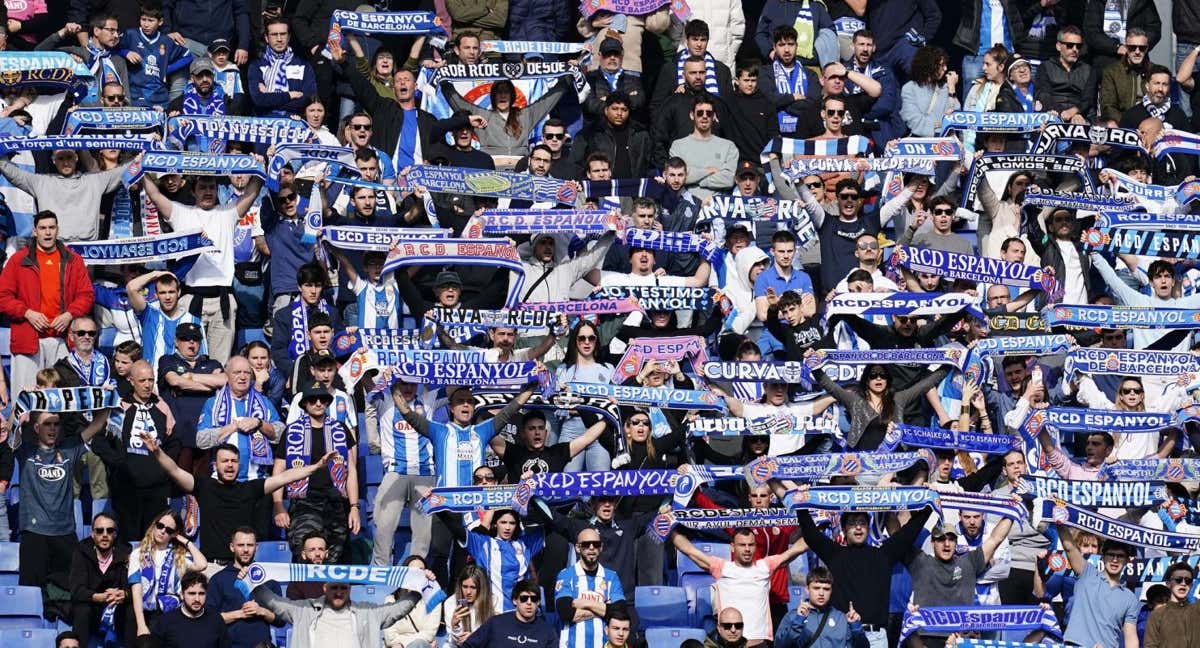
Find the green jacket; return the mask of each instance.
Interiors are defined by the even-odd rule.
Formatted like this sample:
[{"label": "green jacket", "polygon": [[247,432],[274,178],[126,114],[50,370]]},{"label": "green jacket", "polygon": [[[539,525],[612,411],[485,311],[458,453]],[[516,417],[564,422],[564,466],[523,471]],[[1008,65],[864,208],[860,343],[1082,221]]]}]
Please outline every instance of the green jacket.
[{"label": "green jacket", "polygon": [[1142,96],[1145,76],[1143,71],[1132,69],[1121,59],[1107,66],[1103,71],[1099,87],[1099,102],[1101,119],[1105,120],[1120,121],[1121,117],[1126,110],[1140,102]]}]

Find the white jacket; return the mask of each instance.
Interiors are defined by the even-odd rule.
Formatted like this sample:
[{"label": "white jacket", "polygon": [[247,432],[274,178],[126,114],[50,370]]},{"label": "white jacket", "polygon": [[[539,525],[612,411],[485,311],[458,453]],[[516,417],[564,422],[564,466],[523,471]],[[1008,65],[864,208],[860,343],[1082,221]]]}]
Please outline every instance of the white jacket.
[{"label": "white jacket", "polygon": [[733,267],[727,269],[726,280],[722,290],[730,297],[736,315],[730,327],[735,333],[742,334],[756,321],[756,309],[753,283],[749,279],[749,274],[754,265],[764,260],[769,260],[768,255],[760,248],[751,244],[737,253],[734,257]]},{"label": "white jacket", "polygon": [[740,0],[688,0],[688,6],[691,10],[693,19],[703,20],[709,26],[710,38],[707,49],[716,59],[729,67],[731,71],[735,70],[737,52],[741,45],[746,27],[745,17]]}]

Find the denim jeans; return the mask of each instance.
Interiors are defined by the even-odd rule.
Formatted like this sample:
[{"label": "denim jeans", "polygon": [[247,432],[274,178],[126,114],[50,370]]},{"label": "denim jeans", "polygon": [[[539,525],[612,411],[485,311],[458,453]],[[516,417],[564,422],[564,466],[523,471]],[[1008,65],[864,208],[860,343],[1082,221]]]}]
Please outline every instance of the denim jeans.
[{"label": "denim jeans", "polygon": [[[597,441],[593,441],[585,450],[572,458],[565,468],[565,472],[596,471],[607,471],[611,469],[611,459],[607,450]],[[586,429],[580,417],[572,417],[560,423],[551,423],[558,428],[557,439],[556,443],[569,442],[583,435]]]},{"label": "denim jeans", "polygon": [[960,101],[965,100],[967,90],[971,85],[974,80],[982,76],[983,72],[983,56],[973,56],[969,55],[963,57],[960,79],[960,86],[957,90]]}]

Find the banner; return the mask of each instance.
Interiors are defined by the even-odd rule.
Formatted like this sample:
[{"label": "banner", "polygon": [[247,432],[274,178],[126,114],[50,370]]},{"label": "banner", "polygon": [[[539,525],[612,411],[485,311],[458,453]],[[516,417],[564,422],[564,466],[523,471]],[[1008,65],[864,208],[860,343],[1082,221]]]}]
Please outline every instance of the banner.
[{"label": "banner", "polygon": [[826,316],[831,317],[835,315],[855,315],[866,319],[878,315],[927,316],[956,313],[965,309],[970,315],[984,320],[984,315],[979,309],[979,298],[965,293],[928,293],[894,292],[892,293],[844,293],[836,296],[828,302]]},{"label": "banner", "polygon": [[1200,371],[1200,360],[1190,352],[1176,352],[1080,347],[1070,351],[1067,355],[1064,371],[1066,375],[1071,375],[1075,372],[1110,375],[1175,376],[1188,372]]},{"label": "banner", "polygon": [[1167,492],[1163,482],[1116,482],[1067,480],[1044,476],[1024,475],[1018,485],[1016,492],[1027,498],[1062,500],[1078,506],[1093,508],[1145,508],[1160,505],[1167,497]]},{"label": "banner", "polygon": [[517,307],[523,310],[557,312],[570,316],[584,317],[602,315],[623,314],[642,310],[636,298],[632,297],[617,299],[599,299],[577,300],[561,302],[524,302]]},{"label": "banner", "polygon": [[1150,458],[1146,459],[1121,460],[1106,464],[1100,469],[1099,476],[1100,480],[1125,481],[1155,481],[1174,482],[1200,480],[1200,459],[1167,459]]},{"label": "banner", "polygon": [[973,131],[979,133],[1028,133],[1040,130],[1043,126],[1058,121],[1058,117],[1049,113],[1028,113],[955,111],[942,118],[942,137],[955,130]]},{"label": "banner", "polygon": [[906,156],[876,158],[817,157],[796,159],[785,169],[785,174],[794,181],[807,175],[836,173],[895,172],[931,176],[935,175],[936,161],[932,159],[914,158]]},{"label": "banner", "polygon": [[1027,426],[1031,434],[1036,436],[1045,424],[1060,432],[1076,434],[1081,433],[1093,433],[1096,429],[1120,434],[1141,433],[1157,433],[1165,428],[1179,425],[1178,418],[1171,414],[1152,412],[1139,412],[1061,407],[1056,406],[1031,412]]},{"label": "banner", "polygon": [[154,109],[129,107],[84,108],[76,106],[69,110],[62,134],[66,136],[74,136],[96,134],[116,134],[161,135],[166,119],[165,113]]},{"label": "banner", "polygon": [[1173,552],[1195,553],[1200,550],[1200,535],[1195,535],[1163,531],[1121,521],[1083,509],[1079,506],[1059,500],[1049,499],[1035,500],[1033,524],[1038,527],[1042,522],[1060,524],[1087,531],[1101,537],[1129,544],[1138,547]]},{"label": "banner", "polygon": [[87,242],[79,241],[69,242],[68,247],[82,258],[86,265],[116,265],[180,259],[201,254],[216,249],[212,241],[200,231],[189,230],[154,236],[135,237],[118,240],[104,240]]},{"label": "banner", "polygon": [[399,588],[421,592],[431,585],[423,570],[412,569],[396,566],[312,564],[298,564],[255,562],[246,568],[245,581],[251,590],[268,581],[285,582],[308,582],[375,585],[386,588],[390,591]]},{"label": "banner", "polygon": [[1149,232],[1145,231],[1121,229],[1094,229],[1082,233],[1081,240],[1087,248],[1111,253],[1166,258],[1200,259],[1200,232],[1162,230]]},{"label": "banner", "polygon": [[889,430],[880,448],[886,451],[894,450],[900,444],[915,447],[935,449],[942,449],[989,454],[1004,454],[1022,446],[1019,438],[1003,434],[988,434],[969,431],[957,431],[940,428],[933,428],[899,424],[895,424]]},{"label": "banner", "polygon": [[702,508],[679,508],[658,514],[648,525],[648,532],[661,543],[669,537],[671,531],[676,525],[695,530],[723,531],[732,528],[752,528],[795,527],[797,522],[795,514],[785,508],[766,508],[762,509],[746,508],[712,509]]},{"label": "banner", "polygon": [[907,137],[894,140],[888,143],[884,152],[885,157],[902,156],[910,158],[928,159],[940,162],[950,161],[959,162],[965,159],[961,141],[955,137]]},{"label": "banner", "polygon": [[[523,174],[444,166],[417,165],[411,168],[404,177],[405,186],[420,185],[433,192],[453,193],[488,197],[521,199],[536,202],[554,202],[569,204],[575,203],[577,194],[573,184],[566,181]],[[501,65],[495,62],[487,65]]]},{"label": "banner", "polygon": [[952,633],[1010,631],[1030,631],[1041,630],[1053,637],[1062,637],[1053,609],[1038,606],[1002,606],[974,607],[924,607],[905,613],[901,631],[901,644],[913,633],[947,635]]},{"label": "banner", "polygon": [[140,181],[144,172],[213,176],[236,175],[251,175],[265,179],[263,167],[253,156],[245,154],[214,154],[156,150],[144,152],[140,159],[133,160],[124,172],[122,180],[126,187]]},{"label": "banner", "polygon": [[788,479],[811,482],[837,475],[854,476],[867,474],[880,475],[903,470],[922,460],[932,469],[936,465],[936,459],[930,449],[915,452],[889,453],[848,453],[782,456],[778,457],[761,457],[746,465],[744,470],[747,481],[753,486],[761,486],[773,479]]},{"label": "banner", "polygon": [[370,226],[324,226],[322,230],[322,238],[329,244],[342,249],[387,252],[391,250],[394,241],[398,239],[419,239],[426,240],[446,239],[452,234],[452,230],[440,228],[376,227]]},{"label": "banner", "polygon": [[1130,211],[1112,210],[1101,213],[1096,219],[1094,225],[1095,229],[1116,229],[1131,228],[1141,230],[1169,230],[1195,232],[1200,230],[1200,214],[1176,213],[1168,214]]},{"label": "banner", "polygon": [[599,234],[609,230],[616,229],[618,216],[607,210],[569,210],[547,209],[527,209],[523,210],[485,210],[480,217],[482,235],[491,235],[538,233],[570,233]]},{"label": "banner", "polygon": [[704,362],[699,372],[706,380],[716,380],[746,382],[799,384],[804,375],[804,363],[799,361],[774,362],[758,361],[722,362]]},{"label": "banner", "polygon": [[940,250],[907,246],[897,246],[893,252],[891,265],[904,267],[914,272],[932,273],[948,279],[959,279],[1024,288],[1040,289],[1051,295],[1061,288],[1053,275],[1038,267],[1019,264],[988,257],[981,257]]},{"label": "banner", "polygon": [[675,336],[673,337],[646,337],[634,338],[628,341],[626,351],[617,365],[609,382],[622,385],[626,380],[639,374],[647,361],[680,361],[690,358],[693,370],[698,377],[701,373],[703,365],[708,361],[705,340],[699,336]]},{"label": "banner", "polygon": [[642,470],[617,470],[594,472],[540,473],[518,484],[514,509],[523,514],[533,497],[551,500],[567,500],[600,495],[619,496],[671,495],[677,504],[685,507],[703,480],[691,472],[665,469]]},{"label": "banner", "polygon": [[460,239],[426,240],[406,238],[394,241],[383,269],[384,276],[399,269],[415,266],[472,265],[495,267],[512,272],[518,275],[510,283],[506,304],[510,307],[518,301],[524,284],[524,270],[515,248],[506,241],[501,242],[487,239]]},{"label": "banner", "polygon": [[591,300],[625,300],[634,299],[643,311],[677,311],[681,310],[710,311],[713,307],[713,290],[706,287],[633,286],[610,286],[597,288],[588,296]]},{"label": "banner", "polygon": [[576,93],[582,93],[586,87],[586,82],[578,67],[567,61],[547,61],[530,59],[521,61],[466,63],[450,63],[437,68],[430,83],[437,89],[445,81],[488,81],[507,80],[512,81],[534,79],[550,79],[565,76],[571,76]]},{"label": "banner", "polygon": [[714,410],[724,413],[728,410],[724,399],[706,390],[689,390],[664,387],[646,387],[591,383],[571,382],[566,386],[570,392],[586,396],[612,398],[622,405],[656,407],[664,409]]},{"label": "banner", "polygon": [[284,143],[311,143],[316,141],[316,135],[306,122],[297,119],[256,117],[178,115],[167,120],[164,142],[169,146],[182,149],[190,138],[197,137],[213,140],[244,142],[267,146]]},{"label": "banner", "polygon": [[392,377],[409,383],[463,386],[522,387],[538,378],[538,362],[493,362],[485,363],[463,362],[450,363],[401,361],[394,366]]},{"label": "banner", "polygon": [[82,135],[78,136],[34,136],[24,137],[14,136],[0,137],[0,156],[25,151],[51,151],[63,149],[96,151],[106,149],[115,149],[125,151],[142,151],[152,149],[155,143],[145,139],[107,135]]},{"label": "banner", "polygon": [[435,34],[445,34],[446,30],[435,12],[416,11],[412,12],[358,12],[338,9],[333,11],[330,21],[326,47],[347,47],[343,34],[348,33],[399,35]]},{"label": "banner", "polygon": [[601,11],[632,16],[643,16],[654,12],[665,5],[669,5],[673,15],[684,23],[691,17],[691,12],[685,0],[584,0],[579,7],[583,18],[589,18],[597,12]]},{"label": "banner", "polygon": [[47,388],[21,391],[15,400],[14,415],[19,416],[27,412],[72,412],[91,411],[118,407],[120,397],[116,390],[103,387],[73,387],[71,388]]},{"label": "banner", "polygon": [[[960,207],[973,209],[976,201],[980,182],[986,181],[986,173],[994,171],[1017,171],[1034,169],[1045,172],[1066,173],[1074,174],[1081,179],[1083,192],[1091,194],[1096,193],[1085,163],[1081,158],[1074,156],[1040,155],[1031,154],[985,154],[972,164],[966,189],[963,193]],[[1048,117],[1045,113],[1031,114],[1032,117]],[[995,115],[999,113],[967,113],[974,115]]]},{"label": "banner", "polygon": [[1033,152],[1039,154],[1048,153],[1061,141],[1080,142],[1125,149],[1144,150],[1140,137],[1136,129],[1120,128],[1072,123],[1047,123],[1042,129]]},{"label": "banner", "polygon": [[39,51],[27,52],[5,51],[0,53],[0,88],[13,89],[24,87],[32,87],[52,93],[77,92],[85,91],[94,76],[88,67],[75,59],[70,53],[58,51]]},{"label": "banner", "polygon": [[1186,329],[1200,328],[1200,309],[1189,309],[1113,306],[1098,305],[1094,306],[1060,304],[1046,307],[1043,313],[1048,326],[1076,326],[1090,328],[1114,329],[1119,328]]},{"label": "banner", "polygon": [[1079,192],[1066,192],[1039,188],[1038,190],[1027,190],[1022,205],[1031,206],[1060,208],[1086,212],[1098,212],[1112,210],[1126,210],[1135,206],[1131,198],[1120,196],[1099,195]]}]

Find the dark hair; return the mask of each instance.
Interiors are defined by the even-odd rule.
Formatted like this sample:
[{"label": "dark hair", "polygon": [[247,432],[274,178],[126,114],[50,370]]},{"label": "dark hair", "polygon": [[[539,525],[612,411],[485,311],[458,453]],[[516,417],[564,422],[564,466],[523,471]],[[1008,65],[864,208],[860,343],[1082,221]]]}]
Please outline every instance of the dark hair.
[{"label": "dark hair", "polygon": [[213,450],[213,457],[215,458],[217,454],[222,451],[226,451],[231,452],[240,457],[240,450],[236,445],[228,443],[223,443],[216,446]]},{"label": "dark hair", "polygon": [[684,64],[691,63],[698,63],[702,64],[707,65],[705,58],[701,56],[690,55],[685,57],[683,61]]},{"label": "dark hair", "polygon": [[244,345],[241,351],[241,355],[244,357],[248,357],[250,351],[257,348],[261,348],[270,352],[270,347],[264,342],[260,340],[253,340]]},{"label": "dark hair", "polygon": [[1170,599],[1170,591],[1168,587],[1161,583],[1157,583],[1146,589],[1145,596],[1147,605],[1151,607],[1164,603],[1167,603]]},{"label": "dark hair", "polygon": [[621,621],[631,621],[631,618],[627,610],[624,606],[612,606],[607,609],[604,619],[605,625],[614,620]]},{"label": "dark hair", "polygon": [[707,104],[711,106],[715,109],[716,105],[715,100],[711,95],[706,92],[701,92],[694,97],[692,103],[692,112],[700,105]]},{"label": "dark hair", "polygon": [[941,80],[939,76],[939,65],[947,60],[946,52],[942,48],[934,46],[923,46],[916,51],[910,65],[910,79],[919,86],[930,87],[937,86]]},{"label": "dark hair", "polygon": [[118,21],[118,18],[114,14],[108,13],[97,13],[91,17],[89,24],[90,32],[103,27],[108,20]]},{"label": "dark hair", "polygon": [[208,584],[208,579],[203,572],[195,571],[189,571],[184,574],[180,580],[180,593],[196,585],[201,585],[203,589],[207,590]]},{"label": "dark hair", "polygon": [[984,54],[986,56],[991,56],[994,61],[1003,69],[1007,70],[1008,61],[1012,58],[1012,53],[1002,44],[997,44],[986,50]]},{"label": "dark hair", "polygon": [[1146,76],[1147,83],[1151,77],[1158,74],[1164,74],[1170,76],[1171,74],[1170,70],[1166,67],[1160,64],[1154,64],[1150,66]]},{"label": "dark hair", "polygon": [[282,16],[275,16],[265,19],[263,22],[263,33],[265,37],[270,26],[278,24],[282,24],[289,27],[289,34],[290,32],[290,25],[288,20]]},{"label": "dark hair", "polygon": [[863,28],[865,29],[860,29],[854,32],[852,36],[852,40],[860,38],[871,39],[872,41],[876,40],[875,34],[869,29]]},{"label": "dark hair", "polygon": [[55,647],[60,646],[63,641],[73,639],[79,642],[83,643],[83,640],[77,632],[70,630],[59,633],[55,638]]},{"label": "dark hair", "polygon": [[832,574],[828,568],[824,566],[817,566],[809,570],[806,579],[806,584],[809,585],[816,583],[833,584],[833,578]]},{"label": "dark hair", "polygon": [[569,333],[563,364],[567,366],[574,366],[578,360],[578,343],[577,338],[581,330],[585,327],[590,328],[597,337],[595,360],[600,361],[600,351],[603,347],[599,343],[599,328],[594,324],[582,318]]},{"label": "dark hair", "polygon": [[372,250],[364,253],[363,258],[363,266],[374,264],[382,264],[386,263],[387,253],[380,250]]},{"label": "dark hair", "polygon": [[862,191],[861,186],[858,181],[852,178],[843,178],[836,183],[834,191],[835,194],[839,194],[843,189],[850,188],[855,190],[861,193]]},{"label": "dark hair", "polygon": [[[935,196],[930,202],[930,209],[931,209],[940,205],[947,205],[953,208],[956,208],[955,202],[946,196]],[[951,215],[953,216],[953,211]]]},{"label": "dark hair", "polygon": [[143,16],[155,19],[162,19],[164,14],[161,4],[154,2],[145,2],[139,4],[139,17]]},{"label": "dark hair", "polygon": [[770,240],[772,247],[775,243],[786,242],[790,242],[794,244],[797,242],[797,237],[791,230],[781,229],[773,233]]},{"label": "dark hair", "polygon": [[887,379],[887,385],[882,396],[882,408],[880,415],[880,421],[891,421],[895,413],[895,381],[893,372],[887,365],[869,364],[865,366],[857,385],[858,393],[864,395],[868,392],[869,375],[876,370],[882,370]]},{"label": "dark hair", "polygon": [[1013,173],[1005,182],[1005,188],[1000,199],[1003,201],[1012,199],[1013,194],[1013,182],[1019,177],[1023,176],[1032,181],[1033,177],[1033,173],[1025,170],[1021,170]]},{"label": "dark hair", "polygon": [[239,526],[232,532],[230,537],[231,541],[239,534],[248,534],[254,536],[256,542],[258,538],[256,530],[249,526],[243,525]]},{"label": "dark hair", "polygon": [[631,104],[631,100],[628,94],[623,91],[618,90],[610,93],[604,98],[604,106],[607,107],[617,104],[621,104],[629,108]]},{"label": "dark hair", "polygon": [[378,155],[374,149],[368,146],[359,148],[355,152],[355,161],[369,162],[373,160],[378,161]]},{"label": "dark hair", "polygon": [[611,167],[611,161],[608,155],[602,152],[598,151],[588,155],[585,161],[585,170],[590,168],[590,164],[594,161],[601,161],[607,164]]},{"label": "dark hair", "polygon": [[733,539],[739,536],[750,536],[756,540],[757,539],[754,530],[748,527],[736,527],[731,534]]},{"label": "dark hair", "polygon": [[332,328],[332,320],[329,314],[319,311],[309,314],[308,330],[311,331],[316,328],[323,326]]},{"label": "dark hair", "polygon": [[1110,551],[1119,551],[1123,553],[1128,557],[1135,555],[1133,548],[1128,544],[1108,538],[1105,538],[1102,543],[1100,550],[1102,555]]},{"label": "dark hair", "polygon": [[48,210],[43,210],[36,213],[33,218],[33,225],[35,228],[41,220],[50,219],[54,219],[57,223],[58,219],[56,212]]},{"label": "dark hair", "polygon": [[1065,35],[1072,35],[1082,37],[1082,33],[1079,27],[1072,25],[1067,25],[1059,29],[1058,34],[1059,43],[1061,41],[1061,37]]},{"label": "dark hair", "polygon": [[529,422],[532,420],[540,420],[544,423],[547,423],[547,418],[543,412],[536,410],[532,410],[524,413],[521,423],[522,428]]},{"label": "dark hair", "polygon": [[301,549],[310,539],[320,539],[326,542],[328,546],[328,540],[324,534],[319,530],[313,530],[304,535],[300,544]]},{"label": "dark hair", "polygon": [[131,340],[128,340],[117,345],[114,350],[114,357],[116,353],[121,353],[130,357],[134,361],[142,359],[142,355],[143,349],[142,345],[135,341]]},{"label": "dark hair", "polygon": [[756,78],[759,76],[759,64],[757,60],[753,59],[740,59],[736,62],[735,69],[735,77],[739,76],[744,72],[749,74],[749,76]]},{"label": "dark hair", "polygon": [[[1111,433],[1104,431],[1093,431],[1087,436],[1100,436],[1105,445],[1111,448],[1115,446],[1115,440]],[[1134,380],[1141,380],[1135,377]],[[1121,380],[1127,379],[1125,377]]]},{"label": "dark hair", "polygon": [[522,594],[531,594],[540,595],[539,587],[533,580],[527,579],[523,579],[516,582],[513,586],[511,594],[511,599],[517,599]]},{"label": "dark hair", "polygon": [[659,213],[659,205],[654,199],[640,196],[633,199],[631,208],[634,212],[638,209],[650,209],[654,211],[656,215]]},{"label": "dark hair", "polygon": [[1024,241],[1019,237],[1009,237],[1004,240],[1001,247],[1001,252],[1007,252],[1010,246],[1014,243],[1019,243],[1025,245]]},{"label": "dark hair", "polygon": [[95,522],[101,518],[106,518],[112,520],[115,524],[117,521],[114,514],[102,511],[95,514],[92,519],[92,526],[95,526]]},{"label": "dark hair", "polygon": [[709,26],[705,21],[698,19],[692,19],[687,22],[684,28],[684,34],[685,38],[690,37],[699,37],[710,38],[710,33]]},{"label": "dark hair", "polygon": [[781,311],[786,308],[793,305],[800,305],[802,302],[802,297],[800,293],[794,290],[786,290],[780,297],[777,303],[777,309]]},{"label": "dark hair", "polygon": [[[514,533],[513,538],[522,536],[521,515],[514,510],[510,508],[495,510],[492,517],[492,525],[489,531],[489,536],[496,537],[498,527],[497,523],[501,516],[506,515],[510,515],[514,517],[517,523],[517,527]],[[488,466],[480,466],[477,468],[485,468]]]},{"label": "dark hair", "polygon": [[453,44],[455,47],[459,47],[463,39],[468,38],[475,38],[477,41],[481,39],[480,34],[474,30],[454,30],[454,35]]},{"label": "dark hair", "polygon": [[551,117],[546,120],[543,124],[543,130],[547,127],[553,127],[566,129],[566,125],[562,120],[556,117]]},{"label": "dark hair", "polygon": [[1186,571],[1189,576],[1195,576],[1195,570],[1189,563],[1180,561],[1182,562],[1176,562],[1168,566],[1164,573],[1164,577],[1169,580],[1172,574],[1177,571]]},{"label": "dark hair", "polygon": [[1002,370],[1007,369],[1007,367],[1014,365],[1021,365],[1022,367],[1026,366],[1027,360],[1027,356],[1006,355],[1002,361]]},{"label": "dark hair", "polygon": [[862,281],[870,283],[874,286],[874,279],[872,274],[868,271],[861,268],[857,268],[850,273],[846,278],[847,284]]},{"label": "dark hair", "polygon": [[774,29],[771,35],[772,43],[774,44],[778,44],[783,41],[790,40],[794,42],[798,40],[798,34],[795,28],[790,25],[784,24]]},{"label": "dark hair", "polygon": [[687,162],[682,158],[678,156],[672,156],[664,163],[663,167],[664,173],[668,168],[682,169],[687,170]]},{"label": "dark hair", "polygon": [[181,284],[177,276],[173,274],[164,274],[156,278],[154,282],[156,286],[162,285],[163,286],[177,286]]},{"label": "dark hair", "polygon": [[1149,278],[1152,279],[1165,272],[1170,274],[1174,279],[1176,275],[1174,265],[1165,259],[1158,259],[1151,263],[1147,273]]},{"label": "dark hair", "polygon": [[326,288],[328,281],[328,273],[322,266],[315,262],[310,262],[302,265],[298,268],[297,275],[297,286],[309,284],[316,284]]},{"label": "dark hair", "polygon": [[495,110],[496,100],[496,96],[502,93],[506,93],[511,97],[511,101],[506,121],[505,119],[504,131],[514,137],[518,137],[522,135],[522,126],[520,122],[521,109],[516,104],[517,95],[515,85],[510,81],[506,79],[502,79],[493,83],[490,89],[489,93],[492,109]]},{"label": "dark hair", "polygon": [[846,106],[847,102],[844,96],[836,95],[830,95],[822,98],[821,105],[824,110],[828,103],[832,101],[836,101],[843,104],[843,110]]}]

